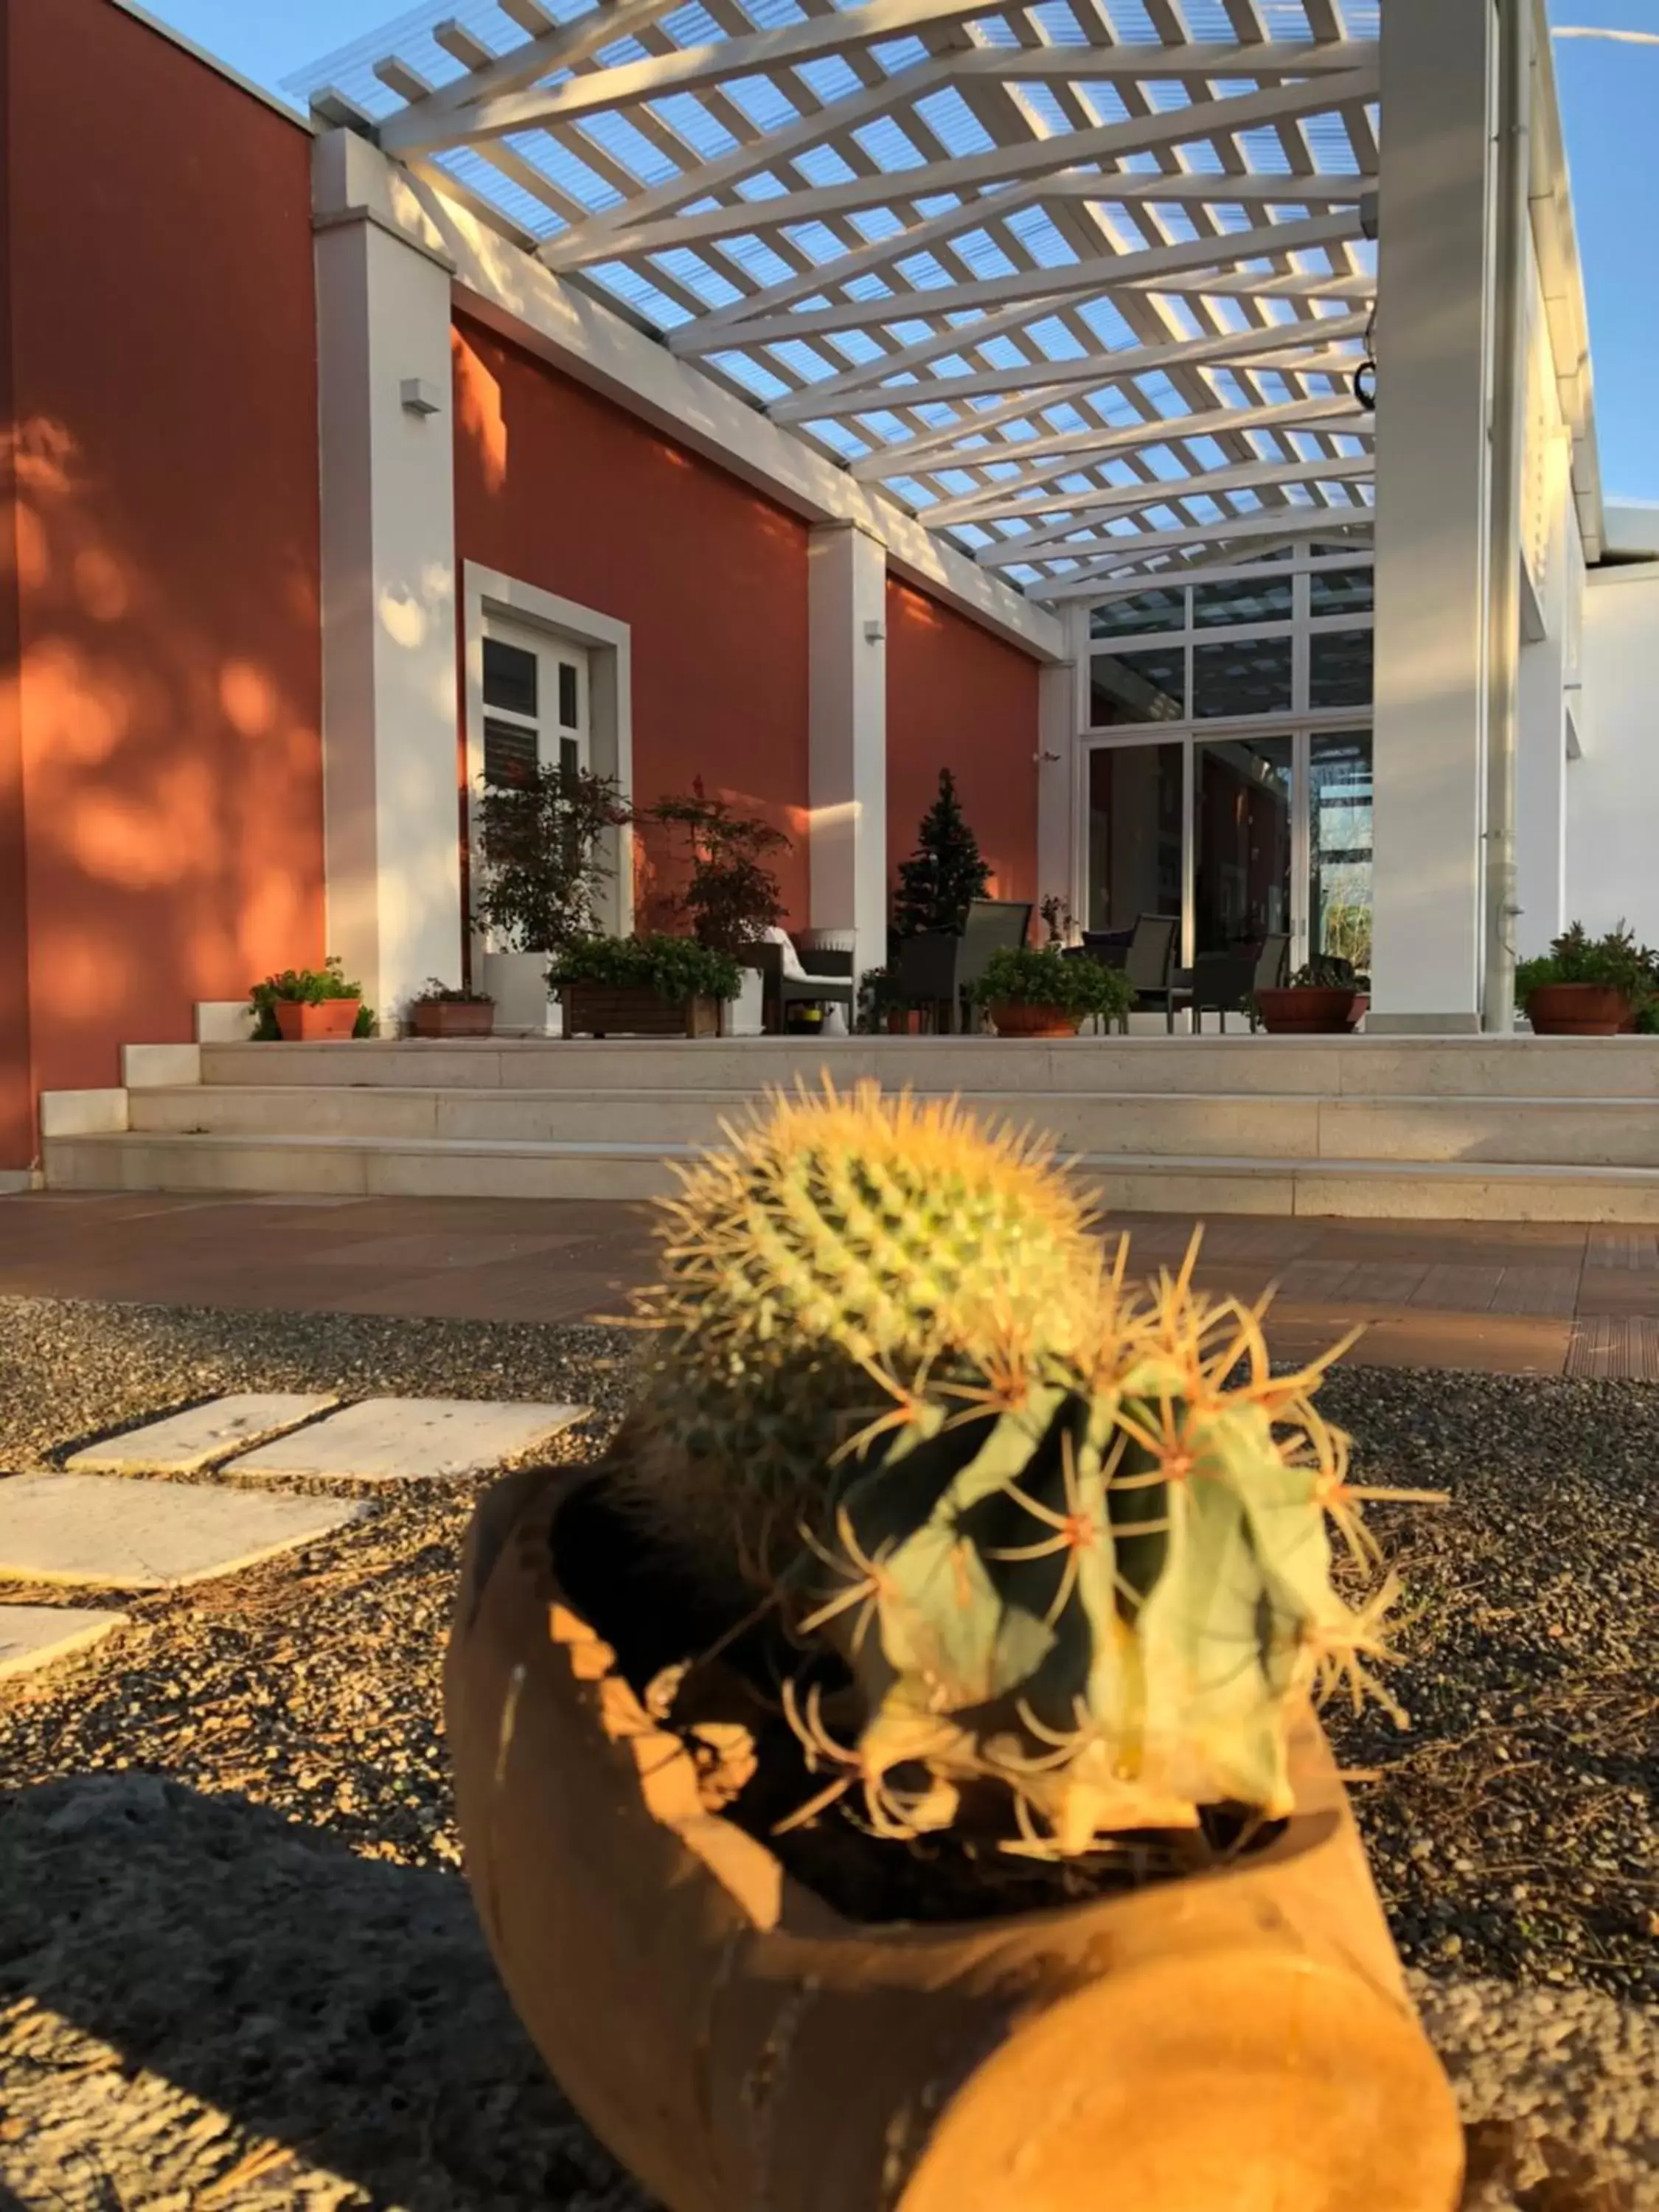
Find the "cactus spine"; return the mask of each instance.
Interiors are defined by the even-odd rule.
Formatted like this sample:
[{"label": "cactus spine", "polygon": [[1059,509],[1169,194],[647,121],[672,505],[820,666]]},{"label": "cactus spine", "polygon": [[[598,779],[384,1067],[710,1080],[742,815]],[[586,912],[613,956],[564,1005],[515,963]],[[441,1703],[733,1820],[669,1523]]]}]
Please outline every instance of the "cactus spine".
[{"label": "cactus spine", "polygon": [[1274,1819],[1288,1812],[1287,1735],[1305,1693],[1346,1677],[1359,1695],[1392,1587],[1355,1612],[1332,1588],[1330,1524],[1368,1558],[1343,1439],[1310,1402],[1326,1362],[1289,1378],[1272,1375],[1258,1312],[1194,1292],[1191,1264],[1137,1292],[1125,1289],[1126,1246],[1106,1276],[1077,1200],[1026,1140],[981,1135],[957,1109],[863,1093],[790,1102],[691,1176],[667,1228],[665,1278],[645,1305],[659,1334],[647,1400],[623,1442],[624,1480],[671,1534],[712,1564],[764,1555],[787,1622],[808,1656],[786,1705],[827,1786],[796,1817],[854,1790],[878,1831],[904,1837],[990,1815],[1011,1848],[1067,1856],[1123,1831],[1192,1827],[1206,1806],[1232,1805]]}]

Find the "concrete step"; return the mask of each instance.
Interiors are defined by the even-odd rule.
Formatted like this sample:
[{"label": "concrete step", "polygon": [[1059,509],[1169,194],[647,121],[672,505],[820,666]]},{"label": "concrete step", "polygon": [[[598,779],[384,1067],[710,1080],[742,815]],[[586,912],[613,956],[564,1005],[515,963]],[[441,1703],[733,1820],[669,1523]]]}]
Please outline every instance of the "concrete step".
[{"label": "concrete step", "polygon": [[[727,1039],[704,1041],[369,1041],[330,1045],[203,1045],[200,1078],[207,1085],[632,1092],[692,1090],[749,1095],[829,1074],[842,1085],[871,1076],[888,1088],[1051,1097],[1057,1093],[1263,1095],[1368,1098],[1401,1097],[1646,1099],[1659,1104],[1659,1038],[1577,1039],[1405,1037],[1302,1039],[1251,1036],[1242,1031],[1224,1036],[1085,1037],[1057,1042],[1010,1042],[991,1038]],[[156,1081],[179,1082],[158,1068]]]},{"label": "concrete step", "polygon": [[[1659,1111],[1652,1103],[1621,1097],[1589,1099],[1410,1097],[1319,1098],[1301,1094],[987,1091],[977,1088],[960,1094],[964,1105],[984,1116],[1044,1130],[1063,1150],[1097,1155],[1216,1156],[1311,1163],[1323,1158],[1659,1168]],[[129,1128],[138,1133],[252,1137],[285,1136],[301,1127],[308,1136],[495,1143],[705,1146],[720,1140],[721,1123],[744,1120],[753,1093],[713,1090],[582,1091],[261,1086],[234,1085],[133,1090],[128,1095]]]},{"label": "concrete step", "polygon": [[[329,1194],[614,1199],[645,1199],[674,1188],[674,1164],[692,1156],[696,1146],[672,1143],[483,1141],[379,1138],[337,1134],[198,1135],[142,1131],[48,1138],[45,1146],[47,1182],[52,1188]],[[1303,1161],[1215,1153],[1181,1157],[1085,1153],[1076,1164],[1103,1206],[1120,1210],[1434,1219],[1659,1224],[1659,1169],[1328,1158]]]}]

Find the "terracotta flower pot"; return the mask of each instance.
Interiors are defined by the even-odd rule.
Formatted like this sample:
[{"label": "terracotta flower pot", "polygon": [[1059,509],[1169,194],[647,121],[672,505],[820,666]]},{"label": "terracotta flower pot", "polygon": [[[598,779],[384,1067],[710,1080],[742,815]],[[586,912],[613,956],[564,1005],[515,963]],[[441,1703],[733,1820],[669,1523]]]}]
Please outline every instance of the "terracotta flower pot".
[{"label": "terracotta flower pot", "polygon": [[1262,1022],[1271,1035],[1340,1035],[1352,1031],[1369,1007],[1369,996],[1353,989],[1291,986],[1261,989],[1255,993],[1256,1006]]},{"label": "terracotta flower pot", "polygon": [[337,1041],[351,1038],[362,1004],[358,999],[332,999],[316,1003],[281,1000],[276,1000],[274,1010],[279,1034],[284,1041],[304,1042]]},{"label": "terracotta flower pot", "polygon": [[1081,1018],[1053,1006],[1000,1002],[988,1006],[988,1016],[999,1037],[1035,1039],[1071,1037],[1078,1035]]},{"label": "terracotta flower pot", "polygon": [[1615,988],[1582,983],[1558,983],[1538,987],[1528,995],[1526,1011],[1535,1035],[1553,1036],[1603,1036],[1619,1035],[1633,1016],[1626,995]]},{"label": "terracotta flower pot", "polygon": [[554,1521],[569,1477],[532,1470],[493,1491],[474,1520],[446,1666],[447,1720],[469,1878],[491,1949],[516,2008],[559,2081],[600,2136],[675,2212],[1450,2212],[1461,2188],[1463,2142],[1451,2093],[1413,2014],[1342,1790],[1311,1716],[1295,1752],[1298,1810],[1271,1845],[1225,1869],[1056,1910],[959,1924],[859,1926],[798,1884],[764,1845],[717,1811],[682,1742],[651,1721],[605,1645],[566,1601],[555,1571]]},{"label": "terracotta flower pot", "polygon": [[425,1000],[414,1002],[410,1010],[411,1033],[419,1037],[488,1036],[492,1034],[495,1017],[493,1001]]}]

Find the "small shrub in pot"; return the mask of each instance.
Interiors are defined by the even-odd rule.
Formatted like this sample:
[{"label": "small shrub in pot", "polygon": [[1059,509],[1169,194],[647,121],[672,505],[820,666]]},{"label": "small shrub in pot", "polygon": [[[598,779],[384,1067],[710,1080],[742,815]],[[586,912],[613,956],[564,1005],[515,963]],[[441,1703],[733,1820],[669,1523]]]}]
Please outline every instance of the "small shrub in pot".
[{"label": "small shrub in pot", "polygon": [[362,985],[345,977],[340,959],[330,955],[321,970],[305,969],[275,972],[252,988],[249,1005],[253,1016],[252,1035],[254,1041],[331,1042],[374,1035],[374,1013],[362,1004]]},{"label": "small shrub in pot", "polygon": [[548,971],[548,985],[559,990],[565,1006],[567,1034],[711,1036],[720,1033],[722,1005],[738,994],[743,976],[732,954],[703,945],[692,938],[659,933],[621,939],[593,935],[574,940],[563,947]]},{"label": "small shrub in pot", "polygon": [[1659,954],[1638,944],[1624,920],[1601,939],[1591,939],[1582,924],[1575,922],[1553,941],[1549,954],[1517,963],[1515,997],[1540,1036],[1610,1036],[1626,1030],[1643,1028],[1645,1012],[1659,998]]},{"label": "small shrub in pot", "polygon": [[409,1004],[409,1025],[413,1035],[421,1037],[488,1036],[492,1033],[495,1003],[489,994],[465,986],[447,986],[436,977],[430,980]]},{"label": "small shrub in pot", "polygon": [[1340,955],[1316,954],[1292,975],[1288,986],[1260,988],[1255,994],[1255,1010],[1270,1034],[1316,1035],[1351,1033],[1367,1008],[1369,998],[1352,963]]},{"label": "small shrub in pot", "polygon": [[999,1036],[1056,1037],[1076,1035],[1083,1019],[1091,1015],[1115,1022],[1127,1015],[1134,1002],[1134,988],[1123,970],[1109,968],[1085,955],[1067,955],[1053,945],[1002,950],[994,955],[973,988],[974,1000],[985,1007]]}]

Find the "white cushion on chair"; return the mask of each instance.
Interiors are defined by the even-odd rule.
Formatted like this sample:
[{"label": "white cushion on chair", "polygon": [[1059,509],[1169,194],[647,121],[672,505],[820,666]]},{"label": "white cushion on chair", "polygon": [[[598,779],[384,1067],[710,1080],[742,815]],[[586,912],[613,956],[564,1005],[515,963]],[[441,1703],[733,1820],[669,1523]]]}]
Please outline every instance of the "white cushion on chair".
[{"label": "white cushion on chair", "polygon": [[773,926],[764,932],[763,941],[779,946],[781,951],[781,969],[783,975],[792,981],[805,980],[805,973],[797,949],[788,933],[780,927]]}]

